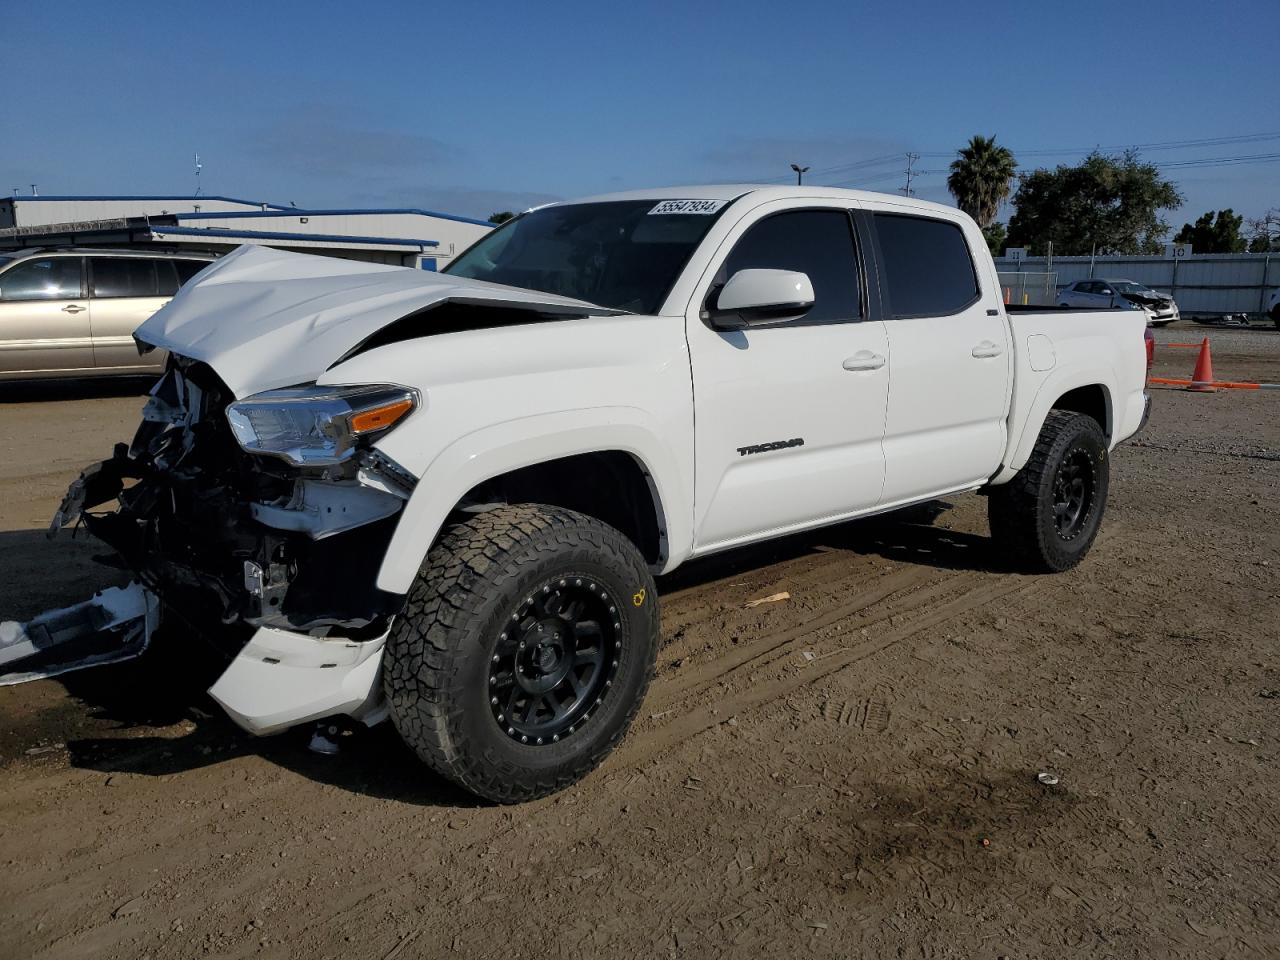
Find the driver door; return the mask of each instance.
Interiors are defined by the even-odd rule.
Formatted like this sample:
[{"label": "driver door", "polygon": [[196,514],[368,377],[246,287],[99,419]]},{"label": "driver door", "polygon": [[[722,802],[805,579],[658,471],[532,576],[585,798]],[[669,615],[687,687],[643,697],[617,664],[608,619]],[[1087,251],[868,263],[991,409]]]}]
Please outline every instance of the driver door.
[{"label": "driver door", "polygon": [[[843,518],[874,507],[880,498],[886,468],[882,448],[888,392],[888,343],[884,323],[869,317],[852,216],[848,208],[810,205],[790,199],[753,209],[728,235],[688,308],[687,325],[695,400],[695,552],[709,552],[765,535],[775,535]],[[730,275],[754,267],[804,272],[811,280],[816,300],[802,316],[740,330],[716,330],[706,309]]]}]

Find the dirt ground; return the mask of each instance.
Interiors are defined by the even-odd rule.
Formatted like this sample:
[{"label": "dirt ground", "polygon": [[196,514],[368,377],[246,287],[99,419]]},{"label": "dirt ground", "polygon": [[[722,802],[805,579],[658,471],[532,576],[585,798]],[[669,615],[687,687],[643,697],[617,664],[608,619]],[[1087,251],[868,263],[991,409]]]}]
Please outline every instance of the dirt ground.
[{"label": "dirt ground", "polygon": [[[1280,392],[1158,392],[1149,431],[1114,454],[1108,522],[1088,561],[1069,574],[1034,578],[1006,572],[986,536],[984,501],[974,495],[884,519],[847,525],[690,566],[661,584],[665,649],[641,720],[601,769],[560,796],[514,808],[483,807],[424,772],[387,726],[351,736],[339,758],[310,755],[301,732],[255,741],[225,721],[182,666],[185,651],[157,651],[143,661],[0,690],[0,953],[10,958],[373,957],[845,957],[1068,958],[1280,956],[1280,586]],[[0,413],[0,616],[21,617],[82,598],[113,575],[92,562],[92,542],[45,539],[42,529],[76,470],[130,436],[142,402],[136,384],[3,389]],[[1211,330],[1218,377],[1280,381],[1280,332]],[[1187,376],[1195,351],[1161,346],[1156,372]],[[1158,334],[1162,342],[1198,340],[1207,330],[1187,323]],[[783,591],[791,599],[747,609],[746,601]]]}]

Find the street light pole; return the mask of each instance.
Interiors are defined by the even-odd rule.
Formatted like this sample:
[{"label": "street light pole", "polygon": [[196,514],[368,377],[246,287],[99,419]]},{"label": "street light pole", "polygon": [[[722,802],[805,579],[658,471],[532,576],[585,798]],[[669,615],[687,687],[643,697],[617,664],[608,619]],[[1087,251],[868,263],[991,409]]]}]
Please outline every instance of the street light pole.
[{"label": "street light pole", "polygon": [[796,172],[797,176],[797,186],[802,185],[802,180],[803,174],[809,170],[810,166],[804,166],[802,167],[794,163],[790,165],[792,170]]}]

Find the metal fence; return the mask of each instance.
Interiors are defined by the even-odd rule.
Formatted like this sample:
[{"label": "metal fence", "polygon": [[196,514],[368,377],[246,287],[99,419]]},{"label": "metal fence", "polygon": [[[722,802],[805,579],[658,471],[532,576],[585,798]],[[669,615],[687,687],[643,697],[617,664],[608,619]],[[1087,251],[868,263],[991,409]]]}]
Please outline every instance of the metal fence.
[{"label": "metal fence", "polygon": [[[1260,314],[1266,307],[1270,292],[1280,287],[1280,253],[1264,254],[1206,254],[1177,258],[1165,256],[1138,256],[1054,257],[1051,265],[1060,286],[1088,278],[1133,280],[1172,295],[1183,315],[1209,316],[1228,313]],[[1000,258],[996,260],[1003,287],[1015,282],[1020,272],[1042,277],[1049,267],[1045,257],[1035,257],[1018,261]]]},{"label": "metal fence", "polygon": [[1003,299],[1006,304],[1023,305],[1050,306],[1055,304],[1058,285],[1056,272],[1040,272],[1026,271],[1012,272],[1002,269],[998,271]]}]

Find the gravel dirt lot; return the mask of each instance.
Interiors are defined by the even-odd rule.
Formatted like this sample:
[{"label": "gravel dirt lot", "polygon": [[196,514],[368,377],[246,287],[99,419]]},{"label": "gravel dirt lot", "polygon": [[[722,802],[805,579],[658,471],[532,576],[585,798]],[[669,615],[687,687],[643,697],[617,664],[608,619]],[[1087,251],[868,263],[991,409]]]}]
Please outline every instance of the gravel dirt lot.
[{"label": "gravel dirt lot", "polygon": [[[1159,391],[1148,432],[1115,452],[1108,522],[1088,561],[1069,574],[1035,578],[1008,572],[987,540],[984,503],[978,496],[791,539],[691,566],[662,583],[664,650],[641,720],[601,769],[562,795],[511,809],[479,805],[421,770],[387,726],[353,735],[337,759],[308,754],[302,732],[257,741],[238,732],[203,695],[187,650],[156,650],[143,661],[0,690],[0,943],[8,958],[413,957],[1245,957],[1280,956],[1280,585],[1280,393]],[[131,435],[142,403],[137,384],[2,388],[0,409],[0,616],[21,617],[80,599],[115,576],[90,560],[97,548],[85,539],[46,541],[42,529],[76,470]],[[1211,338],[1220,379],[1280,381],[1280,332],[1207,329],[1186,323],[1156,334],[1163,343]],[[1157,373],[1188,376],[1194,350],[1159,347]],[[784,591],[791,599],[747,609],[746,601]]]}]

